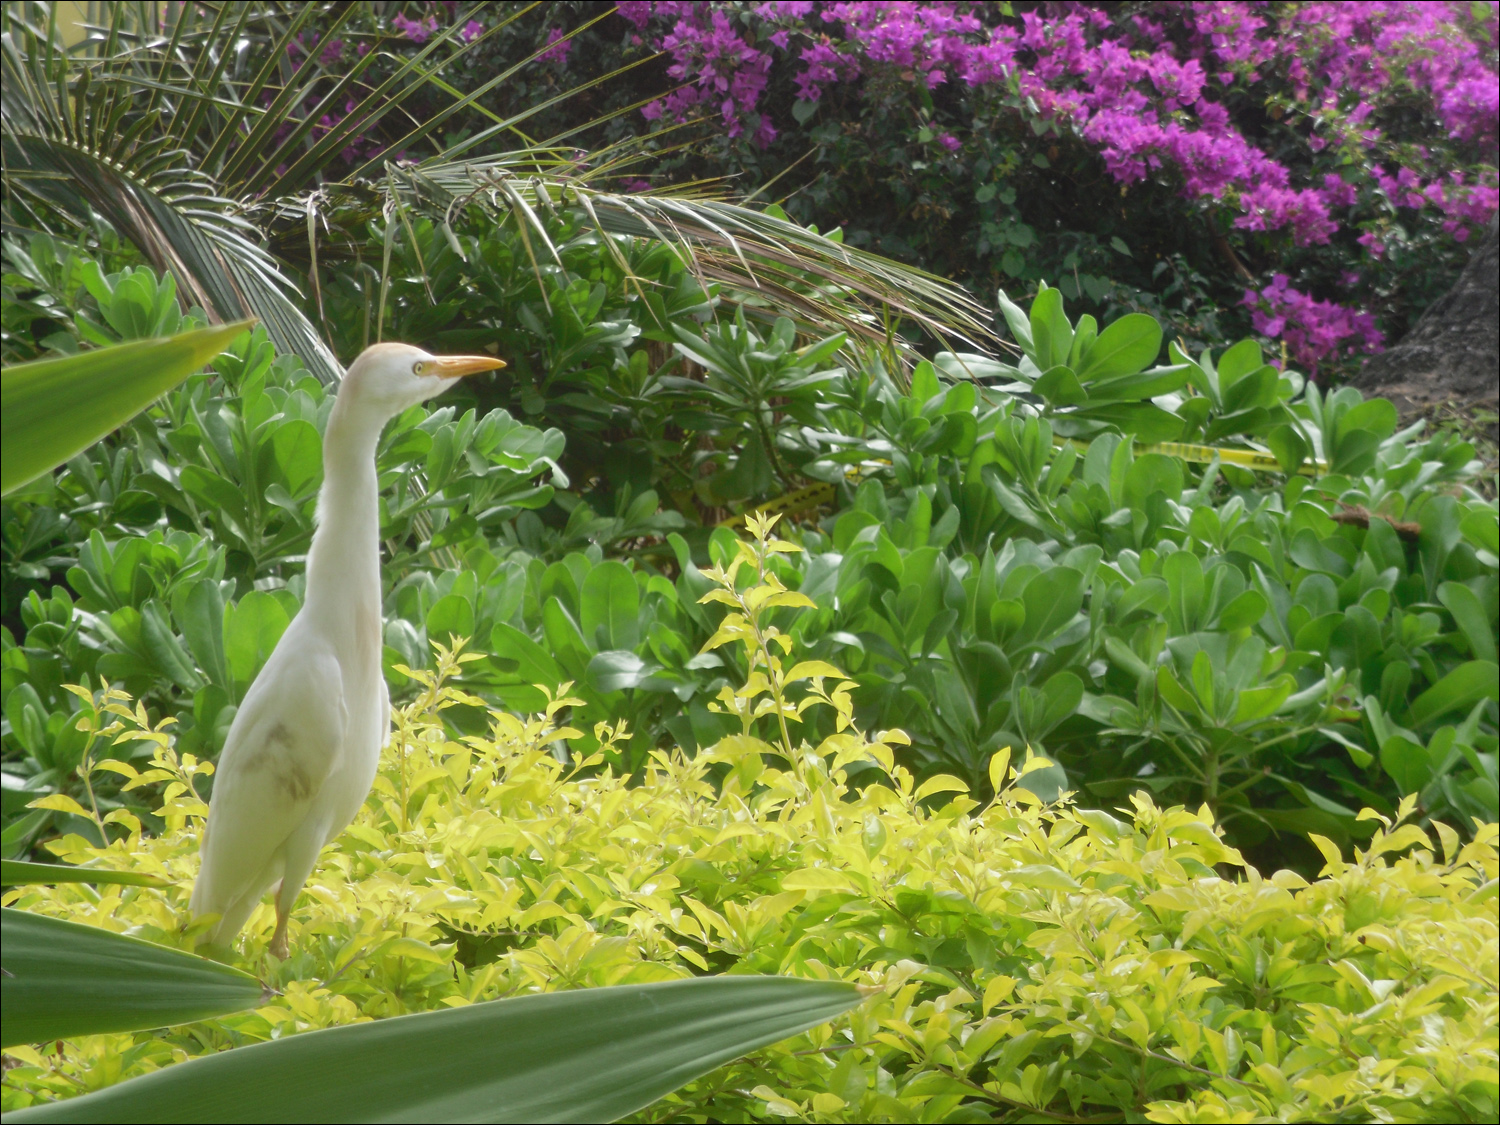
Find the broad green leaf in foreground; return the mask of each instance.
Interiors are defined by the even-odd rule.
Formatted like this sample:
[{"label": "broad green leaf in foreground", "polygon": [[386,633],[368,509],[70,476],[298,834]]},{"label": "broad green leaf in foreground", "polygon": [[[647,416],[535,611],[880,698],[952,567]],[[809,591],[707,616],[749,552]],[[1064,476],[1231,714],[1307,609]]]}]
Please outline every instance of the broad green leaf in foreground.
[{"label": "broad green leaf in foreground", "polygon": [[723,976],[649,984],[546,993],[311,1032],[198,1058],[87,1096],[6,1114],[7,1122],[52,1121],[97,1122],[462,1121],[503,1122],[585,1122],[616,1121],[727,1061],[835,1017],[862,1000],[855,985],[777,977]]},{"label": "broad green leaf in foreground", "polygon": [[136,341],[83,353],[8,367],[0,378],[0,423],[4,454],[0,454],[0,492],[7,493],[56,467],[123,424],[155,399],[201,367],[254,322],[249,320],[201,329],[171,337]]},{"label": "broad green leaf in foreground", "polygon": [[26,884],[53,884],[69,882],[81,882],[95,884],[115,884],[141,886],[167,886],[167,881],[147,873],[39,863],[8,859],[2,859],[0,863],[0,885],[11,886]]},{"label": "broad green leaf in foreground", "polygon": [[0,980],[0,1038],[5,1046],[46,1041],[85,1034],[146,1029],[202,1019],[256,1006],[266,994],[254,976],[195,955],[93,927],[7,908],[3,910],[3,976]]}]

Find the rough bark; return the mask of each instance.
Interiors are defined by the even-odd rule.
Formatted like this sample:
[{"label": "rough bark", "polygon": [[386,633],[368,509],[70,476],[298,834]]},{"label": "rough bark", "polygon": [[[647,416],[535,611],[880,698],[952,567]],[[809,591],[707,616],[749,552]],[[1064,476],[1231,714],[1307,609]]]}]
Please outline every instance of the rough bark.
[{"label": "rough bark", "polygon": [[1500,252],[1497,248],[1497,219],[1492,219],[1485,236],[1452,289],[1426,310],[1411,331],[1392,348],[1366,361],[1360,373],[1351,382],[1368,394],[1378,394],[1392,400],[1404,416],[1423,414],[1444,403],[1457,407],[1494,406],[1500,369]]}]

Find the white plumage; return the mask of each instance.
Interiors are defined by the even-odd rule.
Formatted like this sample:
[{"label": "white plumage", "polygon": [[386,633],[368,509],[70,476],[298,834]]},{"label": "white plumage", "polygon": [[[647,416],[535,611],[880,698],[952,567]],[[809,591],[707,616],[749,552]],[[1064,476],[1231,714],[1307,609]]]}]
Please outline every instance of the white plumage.
[{"label": "white plumage", "polygon": [[324,439],[324,482],[319,496],[318,525],[307,560],[305,601],[235,714],[217,769],[208,820],[201,843],[201,869],[190,899],[194,915],[220,915],[206,938],[221,945],[232,941],[267,890],[275,885],[277,924],[270,952],[286,957],[288,916],[322,849],[350,823],[370,790],[390,725],[388,696],[381,669],[381,594],[376,446],[385,423],[409,407],[445,390],[461,376],[505,366],[501,361],[483,356],[438,357],[404,344],[377,344],[360,354],[343,379]]}]

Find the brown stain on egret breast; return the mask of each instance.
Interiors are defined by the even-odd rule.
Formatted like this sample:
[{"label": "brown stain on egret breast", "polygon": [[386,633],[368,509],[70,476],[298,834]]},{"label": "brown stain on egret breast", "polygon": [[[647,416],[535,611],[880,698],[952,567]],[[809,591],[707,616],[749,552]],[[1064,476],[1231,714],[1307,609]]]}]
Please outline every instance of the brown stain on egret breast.
[{"label": "brown stain on egret breast", "polygon": [[294,801],[303,801],[312,794],[311,780],[301,764],[291,760],[275,777],[276,785]]},{"label": "brown stain on egret breast", "polygon": [[277,722],[268,731],[262,744],[246,761],[243,768],[248,772],[267,770],[271,771],[273,784],[293,801],[305,800],[313,791],[312,780],[304,766],[296,759],[291,730],[282,722]]}]

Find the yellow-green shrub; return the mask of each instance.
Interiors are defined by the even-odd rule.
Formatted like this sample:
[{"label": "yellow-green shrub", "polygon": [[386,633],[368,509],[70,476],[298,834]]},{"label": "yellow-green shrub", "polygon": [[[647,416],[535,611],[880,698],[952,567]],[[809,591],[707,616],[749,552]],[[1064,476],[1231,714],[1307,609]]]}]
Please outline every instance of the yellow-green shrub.
[{"label": "yellow-green shrub", "polygon": [[[1065,803],[1046,805],[1017,785],[1005,751],[990,766],[1000,797],[981,808],[952,777],[917,786],[888,752],[899,731],[868,737],[847,724],[847,702],[828,665],[782,668],[761,609],[797,599],[761,579],[740,595],[726,573],[723,599],[736,603],[716,643],[743,641],[751,658],[751,686],[724,704],[742,714],[746,731],[694,760],[661,752],[637,783],[590,773],[598,757],[566,766],[554,750],[579,735],[560,723],[567,696],[530,721],[495,712],[489,737],[452,738],[439,719],[445,705],[478,702],[447,684],[464,657],[445,653],[421,697],[401,711],[374,790],[356,822],[324,855],[293,918],[293,957],[283,965],[263,956],[275,919],[264,905],[245,929],[243,958],[280,991],[256,1011],[156,1033],[105,1036],[11,1052],[3,1107],[82,1092],[206,1052],[313,1028],[537,990],[655,980],[708,971],[831,976],[880,987],[851,1017],[758,1053],[691,1085],[644,1114],[650,1120],[982,1121],[996,1118],[1183,1121],[1493,1119],[1496,1111],[1496,826],[1479,826],[1467,845],[1448,827],[1386,822],[1350,863],[1328,844],[1325,873],[1313,884],[1287,871],[1263,878],[1220,841],[1206,810],[1160,809],[1140,795],[1122,820]],[[75,835],[52,845],[62,859],[155,872],[174,881],[167,889],[71,884],[10,890],[5,903],[182,946],[195,936],[186,908],[203,808],[190,788],[202,765],[176,756],[167,736],[118,698],[98,699],[98,714],[119,719],[117,735],[155,741],[155,767],[136,781],[165,783],[166,832],[98,847]],[[815,749],[755,739],[756,717],[791,721],[810,699],[838,709],[842,730]],[[879,764],[889,782],[849,789],[843,767],[858,758]]]}]

